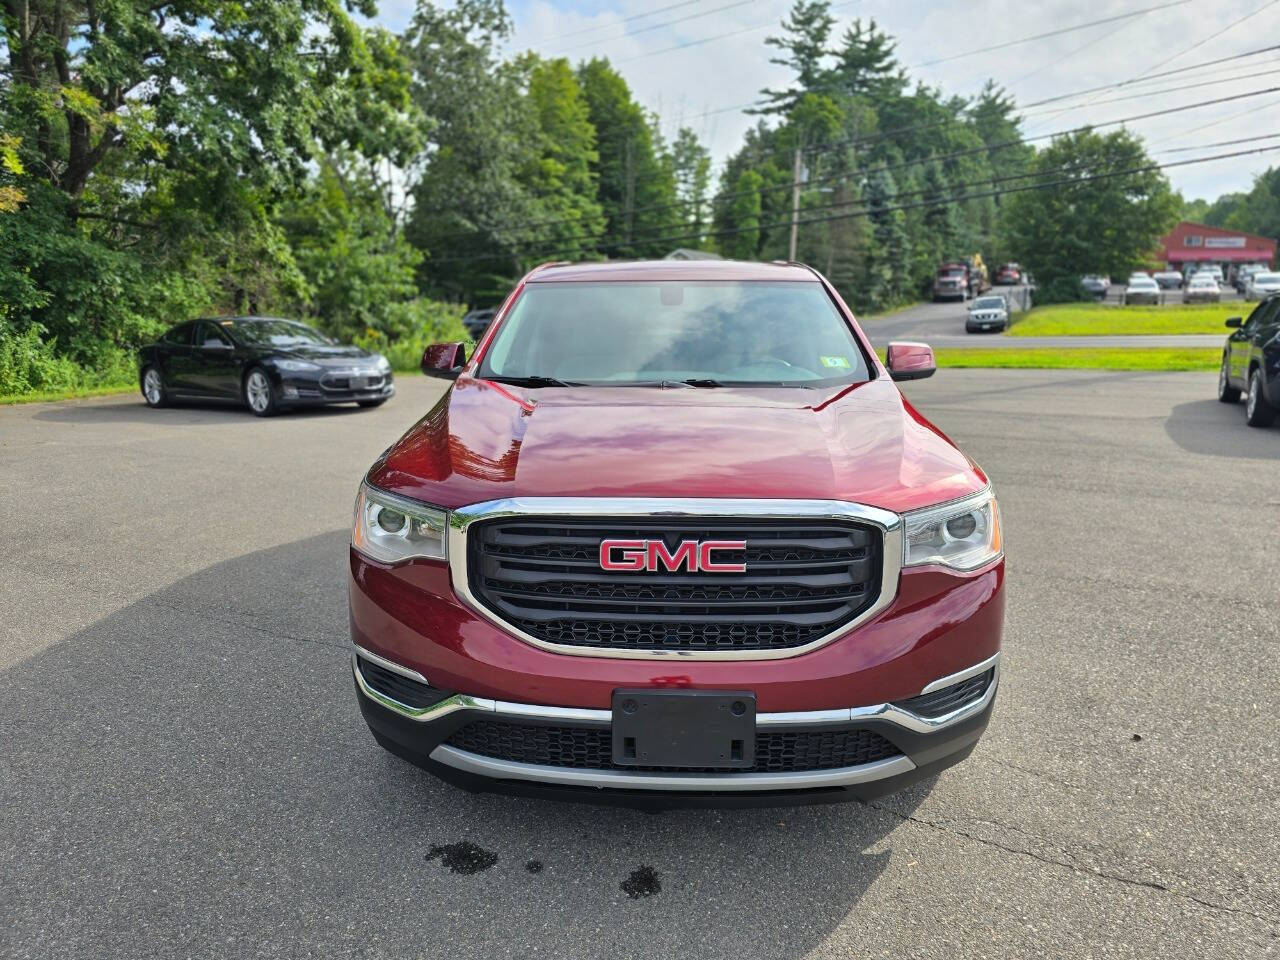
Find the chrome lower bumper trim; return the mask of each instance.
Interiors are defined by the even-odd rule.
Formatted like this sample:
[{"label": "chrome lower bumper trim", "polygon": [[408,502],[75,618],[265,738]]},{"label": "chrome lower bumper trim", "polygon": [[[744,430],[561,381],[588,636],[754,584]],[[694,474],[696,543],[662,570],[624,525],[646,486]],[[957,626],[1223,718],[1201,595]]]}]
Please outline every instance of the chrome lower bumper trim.
[{"label": "chrome lower bumper trim", "polygon": [[858,766],[829,770],[774,773],[726,773],[721,774],[628,772],[615,770],[581,769],[522,763],[486,757],[441,744],[429,755],[432,760],[465,772],[496,779],[527,781],[546,784],[618,789],[672,791],[723,792],[807,789],[853,785],[900,775],[915,769],[915,764],[904,755]]},{"label": "chrome lower bumper trim", "polygon": [[[810,711],[759,713],[756,719],[757,727],[807,727],[842,724],[864,720],[884,720],[917,733],[932,733],[963,721],[985,709],[994,698],[1000,679],[1000,653],[984,661],[928,684],[921,693],[929,693],[993,669],[995,675],[981,698],[938,717],[924,717],[890,702],[858,707]],[[515,718],[539,719],[609,726],[612,714],[609,710],[524,704],[456,694],[430,707],[412,708],[386,696],[368,686],[358,666],[358,659],[363,656],[375,663],[423,683],[428,682],[422,674],[400,666],[358,646],[352,664],[356,683],[363,694],[378,703],[410,719],[420,722],[431,722],[463,709]]]}]

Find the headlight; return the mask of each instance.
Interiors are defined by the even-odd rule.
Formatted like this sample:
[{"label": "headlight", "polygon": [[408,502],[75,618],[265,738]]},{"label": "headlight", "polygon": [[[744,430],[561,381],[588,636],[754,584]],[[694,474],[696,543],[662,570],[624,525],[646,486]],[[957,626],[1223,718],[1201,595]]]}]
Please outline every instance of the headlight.
[{"label": "headlight", "polygon": [[305,361],[288,359],[277,359],[274,364],[279,370],[294,372],[315,371],[320,369],[319,365]]},{"label": "headlight", "polygon": [[390,373],[391,369],[391,365],[385,356],[381,355],[374,355],[374,365],[378,372],[384,374]]},{"label": "headlight", "polygon": [[356,500],[351,542],[353,547],[370,558],[383,563],[395,563],[412,558],[447,559],[447,512],[416,501],[390,494],[372,487],[366,483],[362,485]]},{"label": "headlight", "polygon": [[975,569],[999,557],[1003,549],[996,500],[988,489],[979,494],[937,506],[905,513],[905,565],[940,564],[959,570]]}]

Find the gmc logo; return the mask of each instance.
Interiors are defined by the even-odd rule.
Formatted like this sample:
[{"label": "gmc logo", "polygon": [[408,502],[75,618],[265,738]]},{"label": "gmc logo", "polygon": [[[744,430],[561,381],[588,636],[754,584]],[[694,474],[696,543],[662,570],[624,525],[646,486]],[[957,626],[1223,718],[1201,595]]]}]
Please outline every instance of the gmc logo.
[{"label": "gmc logo", "polygon": [[683,569],[689,572],[726,573],[746,572],[746,563],[714,560],[713,553],[724,551],[746,550],[746,541],[712,540],[704,541],[684,540],[671,552],[662,540],[634,540],[608,539],[601,542],[599,550],[599,566],[606,571],[636,571],[657,572],[663,567],[670,573]]}]

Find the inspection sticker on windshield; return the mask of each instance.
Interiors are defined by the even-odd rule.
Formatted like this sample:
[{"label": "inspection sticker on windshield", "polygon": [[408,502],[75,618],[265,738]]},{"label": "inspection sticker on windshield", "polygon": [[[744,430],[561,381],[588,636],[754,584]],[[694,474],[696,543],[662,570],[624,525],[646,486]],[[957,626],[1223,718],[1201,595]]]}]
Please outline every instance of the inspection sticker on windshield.
[{"label": "inspection sticker on windshield", "polygon": [[849,369],[850,364],[847,358],[843,356],[822,356],[820,359],[823,366],[828,368]]}]

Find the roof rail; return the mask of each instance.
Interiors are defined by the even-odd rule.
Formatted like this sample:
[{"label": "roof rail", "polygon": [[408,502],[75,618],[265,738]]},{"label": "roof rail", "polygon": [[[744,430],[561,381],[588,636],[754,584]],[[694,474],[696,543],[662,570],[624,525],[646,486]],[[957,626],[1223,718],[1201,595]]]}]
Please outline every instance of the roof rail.
[{"label": "roof rail", "polygon": [[529,270],[526,276],[530,276],[545,269],[558,266],[569,265],[573,261],[563,260],[557,260],[555,261],[546,261],[535,266]]}]

